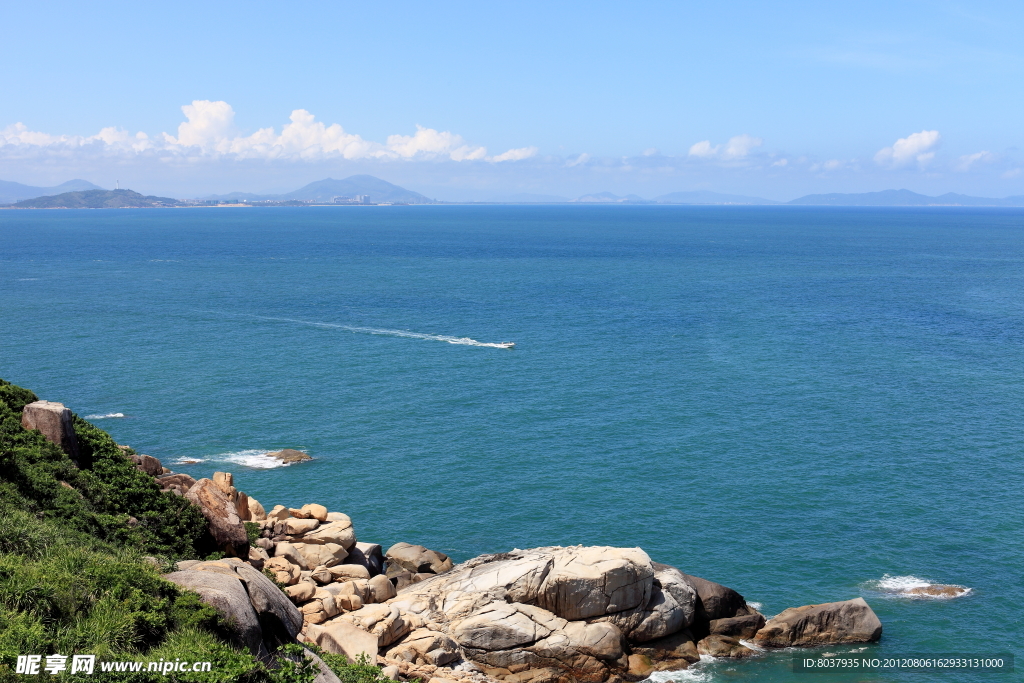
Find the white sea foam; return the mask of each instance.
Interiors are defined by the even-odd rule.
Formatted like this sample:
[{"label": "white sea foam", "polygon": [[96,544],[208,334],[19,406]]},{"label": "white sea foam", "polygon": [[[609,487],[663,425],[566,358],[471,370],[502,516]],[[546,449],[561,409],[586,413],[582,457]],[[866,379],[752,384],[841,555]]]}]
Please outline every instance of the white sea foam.
[{"label": "white sea foam", "polygon": [[418,339],[447,342],[451,344],[484,347],[501,348],[508,348],[502,343],[483,342],[467,337],[457,337],[449,335],[439,335],[409,331],[383,328],[361,327],[277,317],[262,316],[247,314],[229,314],[265,320],[288,322],[330,329],[339,329],[355,333],[391,336]]},{"label": "white sea foam", "polygon": [[[955,584],[942,584],[933,582],[929,580],[910,575],[894,575],[884,574],[881,579],[864,584],[865,588],[872,590],[891,597],[898,597],[918,599],[950,599],[963,596],[971,592],[971,588]],[[931,594],[920,591],[922,589],[933,587],[953,588],[955,590],[941,594]]]},{"label": "white sea foam", "polygon": [[125,414],[118,412],[119,413],[96,414],[90,415],[86,415],[84,419],[91,420],[105,419],[120,418],[124,418],[127,416]]},{"label": "white sea foam", "polygon": [[183,457],[171,463],[175,465],[191,465],[200,463],[205,462],[205,459],[192,457]]},{"label": "white sea foam", "polygon": [[759,612],[763,608],[763,604],[759,602],[751,601],[750,601],[746,604]]},{"label": "white sea foam", "polygon": [[286,466],[287,464],[278,459],[267,456],[271,451],[263,449],[248,449],[240,451],[226,453],[210,456],[209,460],[231,463],[257,469],[268,469]]},{"label": "white sea foam", "polygon": [[701,655],[701,660],[684,670],[672,671],[657,671],[650,674],[646,681],[650,681],[651,683],[696,682],[706,683],[711,681],[713,677],[711,672],[704,667],[716,661],[715,658],[707,655]]}]

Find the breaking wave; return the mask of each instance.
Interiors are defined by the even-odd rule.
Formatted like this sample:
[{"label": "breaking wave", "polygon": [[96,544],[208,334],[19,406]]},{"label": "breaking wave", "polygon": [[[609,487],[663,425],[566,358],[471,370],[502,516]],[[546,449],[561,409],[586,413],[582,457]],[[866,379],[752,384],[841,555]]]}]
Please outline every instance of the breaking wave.
[{"label": "breaking wave", "polygon": [[275,458],[267,456],[271,451],[264,449],[248,449],[239,451],[220,454],[209,456],[208,460],[230,463],[256,469],[271,469],[286,466],[287,464]]},{"label": "breaking wave", "polygon": [[117,413],[97,414],[87,415],[86,414],[85,419],[90,420],[107,419],[120,418],[124,418],[127,416],[124,414],[119,412]]},{"label": "breaking wave", "polygon": [[919,599],[950,599],[963,596],[971,592],[971,588],[961,585],[936,583],[912,575],[896,576],[885,574],[879,580],[867,582],[863,587],[886,596]]},{"label": "breaking wave", "polygon": [[696,682],[707,683],[713,680],[712,672],[704,668],[715,661],[715,658],[707,655],[701,655],[701,660],[685,670],[671,671],[660,671],[652,672],[649,677],[644,680],[653,683],[671,683],[675,682],[684,683]]}]

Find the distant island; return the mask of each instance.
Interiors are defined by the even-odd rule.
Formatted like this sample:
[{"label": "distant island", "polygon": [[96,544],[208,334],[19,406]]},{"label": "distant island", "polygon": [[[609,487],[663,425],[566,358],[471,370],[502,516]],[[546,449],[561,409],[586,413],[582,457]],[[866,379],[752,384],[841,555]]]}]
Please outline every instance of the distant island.
[{"label": "distant island", "polygon": [[0,203],[9,208],[146,208],[212,206],[273,206],[417,204],[529,204],[724,205],[773,206],[900,207],[951,206],[976,207],[1024,207],[1024,195],[996,198],[979,197],[954,193],[930,196],[904,189],[862,193],[810,194],[784,203],[755,196],[721,193],[703,190],[673,192],[646,199],[636,194],[618,195],[608,191],[586,194],[573,199],[557,195],[526,193],[497,196],[489,201],[450,202],[436,200],[373,176],[362,174],[339,180],[328,178],[310,183],[292,192],[277,194],[260,194],[237,192],[182,200],[155,196],[145,196],[130,190],[104,190],[84,180],[73,180],[51,188],[36,187],[0,180]]},{"label": "distant island", "polygon": [[[431,204],[434,200],[418,193],[369,175],[362,174],[351,176],[341,180],[329,178],[310,183],[295,191],[283,194],[256,194],[240,192],[202,197],[198,201],[240,201],[248,203],[268,203],[287,202],[310,203],[372,203]],[[356,198],[363,198],[360,202]]]},{"label": "distant island", "polygon": [[57,195],[70,192],[105,189],[82,179],[74,179],[56,186],[48,187],[31,186],[9,181],[0,181],[0,204],[10,204],[37,197]]},{"label": "distant island", "polygon": [[165,197],[147,196],[127,189],[107,190],[97,189],[83,191],[67,192],[53,196],[45,196],[21,201],[14,204],[12,208],[33,209],[68,208],[145,208],[174,207],[183,205],[177,200]]},{"label": "distant island", "polygon": [[948,193],[933,197],[916,193],[905,189],[853,194],[834,193],[809,195],[787,202],[792,205],[839,206],[958,206],[1018,207],[1024,206],[1024,196],[1013,196],[1001,199],[978,197],[953,193]]}]

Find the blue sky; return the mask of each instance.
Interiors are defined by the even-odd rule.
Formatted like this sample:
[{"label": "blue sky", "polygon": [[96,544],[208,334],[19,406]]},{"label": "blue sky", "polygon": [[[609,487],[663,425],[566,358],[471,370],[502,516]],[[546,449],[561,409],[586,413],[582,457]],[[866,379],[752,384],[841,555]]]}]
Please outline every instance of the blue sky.
[{"label": "blue sky", "polygon": [[183,197],[214,192],[289,190],[315,179],[367,172],[444,199],[483,199],[525,191],[570,196],[605,190],[649,197],[667,192],[703,189],[787,199],[810,192],[863,191],[902,187],[932,194],[949,191],[995,196],[1024,193],[1024,4],[1007,2],[707,3],[663,2],[613,3],[304,3],[63,3],[7,4],[0,54],[0,179],[50,185],[73,177]]}]

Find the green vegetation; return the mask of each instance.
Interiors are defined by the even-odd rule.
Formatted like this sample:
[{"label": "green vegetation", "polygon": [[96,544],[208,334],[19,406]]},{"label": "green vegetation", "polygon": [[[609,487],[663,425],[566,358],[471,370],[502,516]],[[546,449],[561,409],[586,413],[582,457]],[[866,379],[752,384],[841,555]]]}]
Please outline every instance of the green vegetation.
[{"label": "green vegetation", "polygon": [[[98,661],[211,661],[210,673],[103,673],[98,669],[88,680],[145,683],[152,681],[272,683],[310,683],[317,672],[301,660],[300,645],[282,647],[272,667],[259,662],[248,651],[232,643],[230,628],[212,607],[203,604],[198,596],[162,579],[159,573],[177,560],[210,556],[203,514],[182,497],[162,492],[150,476],[138,471],[109,435],[75,416],[81,452],[79,467],[39,433],[23,430],[20,422],[22,406],[37,399],[34,393],[0,380],[0,682],[55,679],[47,672],[31,677],[14,673],[17,654],[95,654]],[[324,655],[346,683],[380,683],[379,668],[349,664],[342,656]]]},{"label": "green vegetation", "polygon": [[90,190],[64,193],[58,195],[39,197],[18,202],[12,205],[15,208],[149,208],[169,206],[179,206],[181,203],[174,199],[154,196],[144,196],[132,190]]}]

